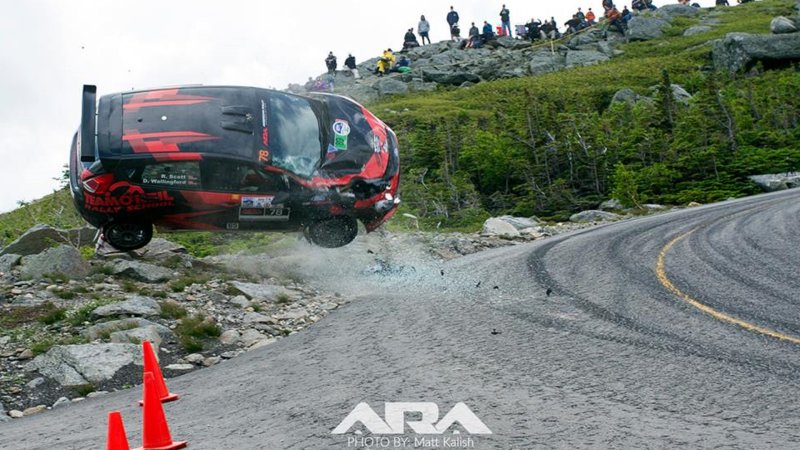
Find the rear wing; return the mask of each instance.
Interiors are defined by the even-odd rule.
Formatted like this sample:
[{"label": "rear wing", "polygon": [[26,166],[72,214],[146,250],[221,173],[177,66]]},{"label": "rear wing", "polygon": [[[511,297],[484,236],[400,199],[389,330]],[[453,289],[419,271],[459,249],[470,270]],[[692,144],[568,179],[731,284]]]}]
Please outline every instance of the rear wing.
[{"label": "rear wing", "polygon": [[96,136],[96,96],[97,88],[93,85],[84,85],[82,93],[82,102],[81,121],[77,143],[77,150],[80,156],[81,163],[90,163],[95,161],[98,156]]}]

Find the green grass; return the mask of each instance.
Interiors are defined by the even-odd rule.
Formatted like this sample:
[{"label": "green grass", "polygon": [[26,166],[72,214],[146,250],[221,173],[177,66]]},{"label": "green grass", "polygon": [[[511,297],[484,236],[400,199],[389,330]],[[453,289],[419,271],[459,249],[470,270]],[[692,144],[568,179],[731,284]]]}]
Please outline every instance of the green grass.
[{"label": "green grass", "polygon": [[189,352],[196,352],[204,350],[203,342],[207,339],[221,336],[221,328],[216,324],[212,318],[199,314],[189,317],[183,318],[179,324],[175,327],[175,332],[182,347]]},{"label": "green grass", "polygon": [[0,214],[0,246],[5,246],[14,240],[30,228],[39,223],[47,224],[57,228],[75,228],[85,225],[84,221],[78,214],[73,204],[69,191],[65,188],[30,203],[22,203],[21,207],[9,212]]},{"label": "green grass", "polygon": [[176,301],[169,300],[167,301],[160,302],[161,311],[160,316],[166,319],[178,319],[186,317],[188,313],[188,311]]}]

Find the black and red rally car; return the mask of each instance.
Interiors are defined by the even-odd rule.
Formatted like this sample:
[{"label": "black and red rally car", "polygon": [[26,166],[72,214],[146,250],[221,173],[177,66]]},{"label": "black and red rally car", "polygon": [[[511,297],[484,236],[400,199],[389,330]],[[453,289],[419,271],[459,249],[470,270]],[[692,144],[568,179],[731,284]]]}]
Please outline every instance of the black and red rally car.
[{"label": "black and red rally car", "polygon": [[393,131],[360,104],[341,96],[326,94],[303,96],[253,87],[193,86],[136,91],[106,95],[96,102],[96,86],[84,86],[81,126],[73,138],[69,165],[71,191],[77,209],[88,222],[101,229],[104,239],[117,249],[127,251],[142,247],[151,240],[154,225],[160,230],[303,231],[310,241],[325,248],[348,245],[357,235],[357,219],[371,232],[392,216],[398,206],[399,163],[397,139]]}]

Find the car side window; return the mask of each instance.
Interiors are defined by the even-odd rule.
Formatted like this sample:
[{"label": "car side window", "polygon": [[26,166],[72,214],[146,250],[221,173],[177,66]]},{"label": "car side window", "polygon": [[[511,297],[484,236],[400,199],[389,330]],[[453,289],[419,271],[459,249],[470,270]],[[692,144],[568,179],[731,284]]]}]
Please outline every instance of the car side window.
[{"label": "car side window", "polygon": [[130,169],[129,176],[131,181],[143,185],[162,186],[180,188],[200,188],[201,184],[201,180],[199,162],[195,161],[178,161],[176,162],[165,162],[149,164],[141,168]]},{"label": "car side window", "polygon": [[282,175],[265,172],[250,164],[235,161],[213,160],[206,160],[203,165],[203,171],[204,189],[212,191],[251,193],[272,193],[289,190],[287,184]]}]

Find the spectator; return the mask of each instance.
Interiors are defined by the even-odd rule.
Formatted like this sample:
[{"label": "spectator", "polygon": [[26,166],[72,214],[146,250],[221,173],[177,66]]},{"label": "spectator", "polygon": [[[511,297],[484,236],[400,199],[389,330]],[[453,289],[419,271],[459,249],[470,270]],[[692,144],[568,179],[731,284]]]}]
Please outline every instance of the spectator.
[{"label": "spectator", "polygon": [[644,3],[644,0],[633,0],[631,6],[633,10],[640,11],[641,11],[647,8],[646,7]]},{"label": "spectator", "polygon": [[621,13],[621,18],[624,26],[627,28],[628,21],[632,18],[632,14],[630,10],[627,7],[627,5],[625,5],[622,12]]},{"label": "spectator", "polygon": [[544,38],[546,38],[555,39],[553,32],[553,27],[551,22],[550,21],[546,21],[544,22],[543,22],[540,28],[541,34]]},{"label": "spectator", "polygon": [[396,60],[390,47],[384,51],[384,52],[381,58],[378,60],[377,67],[378,76],[382,76],[387,73],[392,69],[396,62]]},{"label": "spectator", "polygon": [[557,24],[554,18],[554,17],[551,16],[550,25],[551,23],[553,39],[557,39],[561,37],[561,33],[558,29]]},{"label": "spectator", "polygon": [[459,21],[459,17],[458,13],[454,9],[452,5],[446,18],[451,32],[451,38],[455,38],[459,37],[458,35],[453,33],[453,28],[456,27]]},{"label": "spectator", "polygon": [[482,33],[481,37],[484,43],[494,38],[494,33],[492,25],[490,24],[486,21],[484,21],[484,24],[482,29]]},{"label": "spectator", "polygon": [[614,8],[614,5],[612,0],[602,0],[602,5],[604,9],[604,15],[607,17],[609,11],[613,8]]},{"label": "spectator", "polygon": [[728,0],[716,0],[715,5],[718,6],[730,6]]},{"label": "spectator", "polygon": [[482,43],[480,36],[480,32],[474,22],[472,22],[468,34],[469,41],[467,47],[472,48],[480,48]]},{"label": "spectator", "polygon": [[577,12],[576,12],[575,16],[580,22],[579,29],[582,29],[588,27],[588,26],[585,15],[582,11],[580,7],[579,7]]},{"label": "spectator", "polygon": [[569,34],[575,33],[580,29],[581,23],[579,19],[578,20],[577,14],[573,14],[572,18],[566,22],[565,21],[566,33]]},{"label": "spectator", "polygon": [[652,4],[652,0],[643,0],[645,6],[650,10],[656,10],[657,8],[656,6]]},{"label": "spectator", "polygon": [[585,15],[585,18],[587,22],[588,26],[590,26],[594,25],[596,18],[596,17],[594,13],[590,7]]},{"label": "spectator", "polygon": [[689,0],[678,0],[678,3],[682,5],[689,5]]},{"label": "spectator", "polygon": [[460,28],[456,22],[451,29],[451,36],[452,40],[457,42],[461,40],[460,37]]},{"label": "spectator", "polygon": [[356,80],[360,79],[360,75],[356,66],[356,63],[355,58],[352,54],[348,54],[348,56],[345,61],[344,63],[345,67],[347,67],[353,76]]},{"label": "spectator", "polygon": [[397,72],[406,73],[410,72],[411,71],[410,64],[411,61],[404,55],[402,55],[398,61],[397,63],[396,70]]},{"label": "spectator", "polygon": [[404,51],[412,48],[419,47],[419,44],[416,37],[413,32],[413,28],[409,28],[404,37],[403,49]]},{"label": "spectator", "polygon": [[603,32],[603,36],[607,39],[608,31],[612,28],[610,27],[615,27],[620,33],[625,34],[625,29],[622,20],[622,16],[620,12],[616,7],[612,7],[606,15],[607,22],[604,28]]},{"label": "spectator", "polygon": [[533,41],[537,39],[544,39],[541,29],[542,22],[531,17],[531,21],[526,24],[525,26],[527,30],[527,35],[530,40]]},{"label": "spectator", "polygon": [[510,12],[504,3],[500,12],[501,23],[502,27],[501,28],[502,34],[506,36],[513,37],[511,29],[510,18]]},{"label": "spectator", "polygon": [[333,55],[333,54],[331,50],[325,60],[326,65],[329,74],[333,74],[335,71],[337,67],[337,61],[336,56]]},{"label": "spectator", "polygon": [[428,44],[432,43],[431,42],[429,37],[430,23],[426,20],[424,15],[422,15],[418,24],[418,31],[420,35],[422,42],[424,46],[426,38],[428,40]]}]

